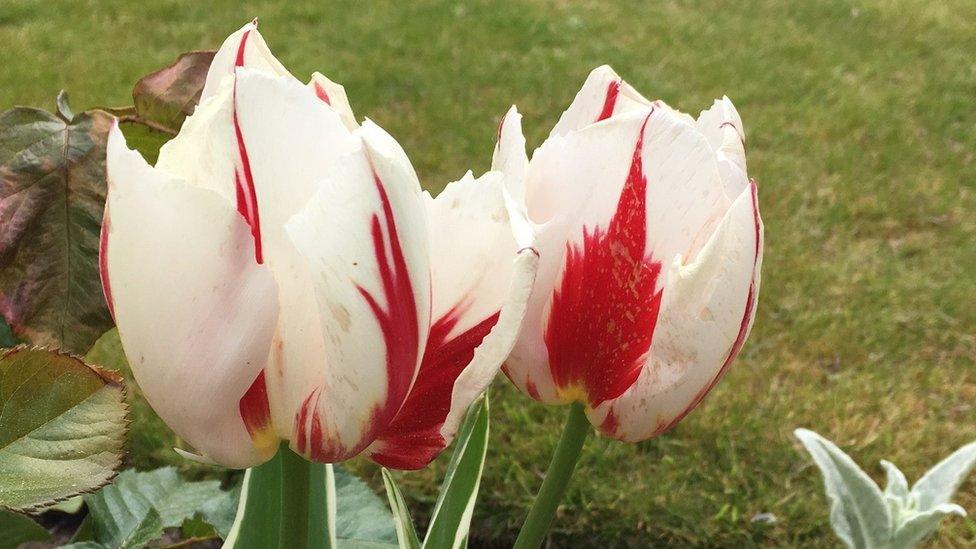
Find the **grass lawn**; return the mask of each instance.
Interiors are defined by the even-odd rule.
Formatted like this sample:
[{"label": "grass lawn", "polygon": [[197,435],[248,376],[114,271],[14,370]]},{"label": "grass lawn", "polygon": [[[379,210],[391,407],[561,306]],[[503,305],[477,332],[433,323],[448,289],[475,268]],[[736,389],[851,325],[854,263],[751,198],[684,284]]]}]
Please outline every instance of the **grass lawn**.
[{"label": "grass lawn", "polygon": [[[737,365],[701,407],[671,433],[635,446],[591,438],[552,533],[554,546],[779,545],[834,546],[819,477],[790,433],[802,425],[834,439],[880,480],[879,458],[889,458],[915,478],[937,459],[976,437],[976,86],[976,3],[968,0],[624,2],[330,2],[310,0],[233,2],[4,0],[0,7],[0,107],[22,104],[51,108],[58,89],[68,89],[76,111],[89,106],[127,104],[133,81],[188,49],[212,48],[254,15],[277,56],[301,78],[317,69],[345,85],[357,115],[371,117],[401,141],[427,187],[435,191],[470,168],[480,172],[488,167],[496,122],[512,102],[520,106],[530,147],[539,144],[592,67],[607,62],[646,95],[695,113],[724,93],[734,100],[746,124],[750,175],[758,180],[767,237],[762,290],[755,329]],[[531,403],[499,378],[493,393],[492,441],[473,532],[486,546],[509,544],[544,470],[566,411]],[[176,460],[164,428],[136,423],[131,447],[138,467]],[[431,470],[401,476],[419,517],[431,504],[446,457]],[[938,546],[976,545],[976,521],[955,518],[944,523]],[[976,482],[967,482],[958,503],[976,513]],[[358,460],[351,467],[375,481],[376,469]],[[776,515],[774,525],[750,521],[762,511]]]}]

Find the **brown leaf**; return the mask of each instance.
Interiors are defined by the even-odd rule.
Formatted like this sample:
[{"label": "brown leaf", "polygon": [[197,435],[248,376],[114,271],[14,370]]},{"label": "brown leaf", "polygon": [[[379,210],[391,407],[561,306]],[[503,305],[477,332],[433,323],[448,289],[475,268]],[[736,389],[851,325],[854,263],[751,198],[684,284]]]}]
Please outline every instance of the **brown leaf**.
[{"label": "brown leaf", "polygon": [[133,98],[136,112],[139,118],[175,131],[179,129],[184,119],[192,113],[199,101],[206,78],[207,72],[214,56],[215,51],[195,51],[181,54],[175,62],[164,68],[142,77],[136,84],[133,90]]},{"label": "brown leaf", "polygon": [[[99,235],[106,193],[105,143],[114,118],[102,111],[90,111],[76,115],[68,121],[54,114],[39,109],[19,107],[0,114],[0,313],[18,338],[37,345],[59,347],[70,352],[83,353],[113,324],[102,294],[98,266]],[[60,102],[60,112],[65,115],[66,103]]]}]

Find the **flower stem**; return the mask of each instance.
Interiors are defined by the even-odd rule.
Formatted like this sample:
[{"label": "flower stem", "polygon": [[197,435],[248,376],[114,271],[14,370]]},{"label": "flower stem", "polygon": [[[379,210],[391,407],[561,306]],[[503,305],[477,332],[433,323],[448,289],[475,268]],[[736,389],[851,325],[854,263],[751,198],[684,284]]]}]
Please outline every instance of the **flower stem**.
[{"label": "flower stem", "polygon": [[579,459],[583,444],[590,431],[590,427],[582,403],[574,403],[571,407],[563,432],[555,450],[542,485],[514,544],[514,549],[535,549],[540,547],[552,522],[558,505],[565,493],[571,476]]},{"label": "flower stem", "polygon": [[293,452],[288,447],[281,447],[281,527],[279,537],[279,547],[291,549],[306,549],[308,541],[309,511],[309,492],[311,463]]}]

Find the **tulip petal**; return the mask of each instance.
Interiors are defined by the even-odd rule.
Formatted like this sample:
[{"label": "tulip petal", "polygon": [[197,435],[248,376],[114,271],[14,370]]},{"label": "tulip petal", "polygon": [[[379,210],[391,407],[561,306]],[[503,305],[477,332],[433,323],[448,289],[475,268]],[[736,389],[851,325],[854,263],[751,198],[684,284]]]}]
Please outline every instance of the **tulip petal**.
[{"label": "tulip petal", "polygon": [[289,72],[277,59],[272,53],[257,28],[257,18],[245,25],[226,39],[216,53],[211,63],[200,99],[201,104],[209,98],[217,93],[225,79],[234,74],[236,69],[240,67],[267,72],[271,75],[284,76],[294,79]]},{"label": "tulip petal", "polygon": [[426,222],[418,180],[405,154],[394,139],[368,120],[356,133],[362,140],[362,148],[345,157],[324,172],[322,186],[306,207],[290,220],[285,228],[313,274],[313,286],[327,362],[310,366],[320,378],[296,411],[293,449],[317,461],[336,461],[353,456],[373,441],[399,410],[416,376],[430,324],[430,279]]},{"label": "tulip petal", "polygon": [[117,126],[109,135],[107,158],[109,189],[107,227],[102,248],[120,336],[136,380],[152,406],[173,430],[197,449],[204,458],[232,467],[243,468],[261,463],[275,452],[278,441],[265,425],[247,425],[241,415],[240,399],[264,366],[278,312],[276,283],[270,271],[254,262],[249,228],[239,214],[220,196],[148,166],[139,154],[128,149]]},{"label": "tulip petal", "polygon": [[492,170],[499,171],[504,175],[506,188],[508,192],[515,201],[516,206],[524,209],[526,176],[528,171],[529,161],[525,151],[526,141],[522,132],[521,115],[513,105],[499,123],[497,139],[492,161]]},{"label": "tulip petal", "polygon": [[342,121],[351,132],[360,127],[357,123],[344,88],[344,87],[332,81],[320,73],[314,72],[308,86],[317,97],[335,110]]},{"label": "tulip petal", "polygon": [[514,235],[504,194],[503,174],[491,171],[475,181],[469,172],[460,181],[449,184],[436,199],[427,198],[426,203],[430,226],[430,249],[432,284],[432,326],[417,379],[404,404],[393,421],[369,449],[372,459],[385,466],[400,469],[418,469],[428,464],[450,443],[467,408],[490,383],[514,343],[532,284],[538,257],[533,249],[521,247]]},{"label": "tulip petal", "polygon": [[651,103],[622,79],[607,64],[592,70],[571,104],[561,116],[550,135],[564,135],[613,116],[635,111],[645,110],[650,107]]},{"label": "tulip petal", "polygon": [[745,135],[742,120],[728,96],[721,99],[716,100],[711,108],[701,113],[696,123],[697,127],[704,135],[715,152],[726,187],[726,194],[731,199],[739,195],[749,184],[747,173],[745,153]]},{"label": "tulip petal", "polygon": [[685,265],[679,259],[670,265],[659,320],[648,360],[635,385],[618,398],[588,412],[589,418],[606,436],[632,442],[653,437],[672,427],[700,403],[727,370],[741,349],[753,321],[759,288],[763,232],[754,183],[736,199],[707,243],[692,263]]}]

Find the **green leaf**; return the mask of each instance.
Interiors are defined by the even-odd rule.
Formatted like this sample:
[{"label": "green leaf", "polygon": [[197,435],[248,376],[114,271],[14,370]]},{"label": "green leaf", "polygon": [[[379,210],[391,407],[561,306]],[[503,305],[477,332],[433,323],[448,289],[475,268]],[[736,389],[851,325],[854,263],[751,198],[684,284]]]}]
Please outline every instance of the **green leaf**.
[{"label": "green leaf", "polygon": [[911,492],[918,498],[919,506],[922,511],[934,509],[940,505],[948,503],[957,490],[976,464],[976,441],[962,447],[927,471],[913,486]]},{"label": "green leaf", "polygon": [[127,409],[124,403],[124,388],[120,376],[86,364],[78,358],[41,349],[32,349],[22,346],[6,351],[0,358],[0,505],[23,511],[35,510],[78,494],[95,490],[111,480],[121,464],[126,428]]},{"label": "green leaf", "polygon": [[[0,311],[16,337],[36,345],[56,347],[74,353],[84,353],[103,332],[113,325],[102,293],[98,265],[99,236],[106,193],[105,143],[114,118],[99,110],[79,114],[67,121],[54,114],[39,109],[18,107],[0,114],[0,195],[0,209],[14,213],[0,220]],[[70,113],[62,96],[59,102],[59,113],[68,117]]]},{"label": "green leaf", "polygon": [[42,527],[30,518],[24,515],[11,511],[0,509],[0,549],[16,548],[22,543],[32,541],[48,541],[52,536]]},{"label": "green leaf", "polygon": [[336,501],[336,524],[335,528],[338,547],[346,549],[373,547],[397,547],[397,535],[394,525],[394,520],[386,504],[360,479],[338,466],[334,466]]},{"label": "green leaf", "polygon": [[892,522],[889,510],[881,491],[869,476],[845,453],[830,441],[811,431],[798,428],[794,433],[807,450],[822,473],[826,493],[831,502],[831,523],[838,537],[850,547],[865,548],[886,546],[892,535]]},{"label": "green leaf", "polygon": [[212,51],[194,51],[182,54],[170,65],[143,77],[137,82],[133,90],[133,97],[135,110],[139,117],[175,131],[179,130],[185,118],[192,114],[199,101],[206,79],[207,72],[216,52]]},{"label": "green leaf", "polygon": [[169,467],[147,472],[125,471],[118,476],[114,483],[85,498],[92,516],[96,542],[112,547],[141,547],[161,536],[165,528],[180,527],[186,520],[199,514],[206,518],[208,509],[213,506],[233,505],[233,498],[220,489],[219,481],[188,482],[181,478],[175,468]]},{"label": "green leaf", "polygon": [[335,533],[336,511],[336,497],[334,468],[332,464],[311,463],[310,472],[308,549],[334,549],[337,544]]},{"label": "green leaf", "polygon": [[9,326],[0,314],[0,349],[6,348],[10,348],[18,344],[18,342],[14,336]]},{"label": "green leaf", "polygon": [[897,528],[891,545],[891,549],[909,549],[916,546],[927,537],[936,531],[942,518],[949,515],[967,516],[965,510],[957,504],[939,504],[933,508],[920,513],[916,513]]},{"label": "green leaf", "polygon": [[248,469],[245,473],[235,519],[223,546],[226,549],[260,549],[277,546],[279,540],[281,497],[281,457],[279,452],[269,461],[257,467]]},{"label": "green leaf", "polygon": [[418,538],[404,498],[396,484],[395,480],[389,470],[382,468],[382,475],[394,521],[399,546],[403,549],[419,549],[421,546]]},{"label": "green leaf", "polygon": [[489,409],[487,396],[482,395],[470,408],[455,440],[455,448],[447,470],[423,545],[427,548],[458,548],[463,546],[467,538],[475,502],[480,484],[489,437]]}]

